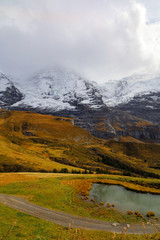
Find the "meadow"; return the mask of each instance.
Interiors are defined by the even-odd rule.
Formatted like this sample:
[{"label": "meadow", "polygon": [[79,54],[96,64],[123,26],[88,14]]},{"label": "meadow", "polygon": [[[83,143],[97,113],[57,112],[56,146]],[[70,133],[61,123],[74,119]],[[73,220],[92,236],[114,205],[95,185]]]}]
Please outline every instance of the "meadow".
[{"label": "meadow", "polygon": [[[84,182],[102,180],[114,180],[118,182],[119,176],[110,175],[106,176],[98,175],[81,175],[61,174],[39,173],[0,173],[0,193],[17,195],[22,197],[33,203],[52,209],[54,209],[82,216],[92,217],[93,218],[119,222],[135,223],[139,222],[140,225],[141,223],[147,221],[136,216],[124,215],[113,209],[107,208],[104,206],[97,206],[88,200],[82,200],[80,196],[81,190],[78,183]],[[85,240],[94,239],[114,239],[118,240],[123,239],[127,240],[136,239],[140,240],[145,239],[159,239],[160,235],[156,233],[153,235],[128,235],[124,233],[120,234],[109,233],[102,231],[93,231],[78,229],[71,229],[68,225],[68,228],[36,218],[22,212],[17,211],[0,204],[1,211],[0,218],[0,239],[8,239],[12,240],[17,239],[28,239],[26,240],[34,239],[39,240],[62,239],[87,239]],[[144,185],[151,182],[151,180],[145,179],[126,177],[123,182],[134,182]],[[155,180],[155,184],[159,184],[160,180]]]}]

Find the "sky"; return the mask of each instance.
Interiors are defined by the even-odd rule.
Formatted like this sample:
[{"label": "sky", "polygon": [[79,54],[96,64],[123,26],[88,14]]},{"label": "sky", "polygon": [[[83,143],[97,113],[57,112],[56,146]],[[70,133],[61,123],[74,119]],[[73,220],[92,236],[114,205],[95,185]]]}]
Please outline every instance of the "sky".
[{"label": "sky", "polygon": [[160,73],[160,0],[60,0],[0,0],[0,71],[15,76],[27,78],[34,73],[46,68],[50,68],[55,65],[61,65],[74,70],[89,79],[101,83],[111,80],[118,79],[134,74]]}]

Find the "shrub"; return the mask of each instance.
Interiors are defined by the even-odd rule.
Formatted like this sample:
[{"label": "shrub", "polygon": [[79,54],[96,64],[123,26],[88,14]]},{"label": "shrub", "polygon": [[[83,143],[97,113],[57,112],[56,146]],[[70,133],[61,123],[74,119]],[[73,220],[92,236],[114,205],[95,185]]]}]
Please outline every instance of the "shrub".
[{"label": "shrub", "polygon": [[88,174],[88,171],[85,169],[86,170],[82,171],[82,174]]},{"label": "shrub", "polygon": [[133,215],[133,212],[129,210],[127,213],[129,214],[127,215]]},{"label": "shrub", "polygon": [[104,205],[104,203],[102,202],[98,203],[101,205]]},{"label": "shrub", "polygon": [[108,174],[109,173],[107,169],[106,170],[99,168],[96,169],[96,174]]},{"label": "shrub", "polygon": [[69,173],[68,169],[66,168],[62,168],[60,172],[61,173]]},{"label": "shrub", "polygon": [[141,218],[144,216],[140,215],[142,214],[137,211],[135,211],[135,215],[138,217],[142,217]]},{"label": "shrub", "polygon": [[154,217],[155,215],[155,213],[150,211],[151,212],[147,212],[147,217]]},{"label": "shrub", "polygon": [[93,198],[89,200],[92,202],[96,202],[95,201]]},{"label": "shrub", "polygon": [[80,174],[81,173],[79,169],[79,171],[72,169],[71,173],[74,174]]},{"label": "shrub", "polygon": [[107,207],[110,208],[111,206],[111,204],[109,203],[107,203]]}]

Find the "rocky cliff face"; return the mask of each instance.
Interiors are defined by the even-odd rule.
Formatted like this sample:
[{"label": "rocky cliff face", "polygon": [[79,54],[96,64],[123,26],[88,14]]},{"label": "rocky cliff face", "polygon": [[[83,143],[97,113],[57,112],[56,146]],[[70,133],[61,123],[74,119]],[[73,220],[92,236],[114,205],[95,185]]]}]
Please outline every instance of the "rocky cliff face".
[{"label": "rocky cliff face", "polygon": [[23,96],[23,94],[16,88],[12,82],[8,77],[1,73],[0,74],[0,107],[6,107],[10,106],[19,101],[22,100]]},{"label": "rocky cliff face", "polygon": [[118,109],[122,111],[126,111],[133,115],[151,122],[155,124],[160,124],[160,92],[153,92],[155,93],[150,93],[145,95],[137,96],[136,95],[133,99],[126,103],[122,103],[115,107]]}]

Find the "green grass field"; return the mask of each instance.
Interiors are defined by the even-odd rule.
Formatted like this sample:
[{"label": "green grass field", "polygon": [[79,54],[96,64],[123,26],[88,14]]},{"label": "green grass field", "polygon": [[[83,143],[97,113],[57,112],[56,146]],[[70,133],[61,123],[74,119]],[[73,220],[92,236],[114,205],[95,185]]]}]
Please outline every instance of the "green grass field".
[{"label": "green grass field", "polygon": [[[37,174],[38,179],[34,179],[23,182],[10,183],[6,185],[0,185],[0,193],[16,195],[20,196],[35,204],[52,209],[55,209],[82,216],[95,218],[99,219],[103,219],[108,221],[125,222],[131,223],[132,222],[142,222],[142,219],[135,216],[129,216],[127,213],[123,214],[113,208],[107,208],[103,206],[98,206],[90,201],[88,200],[82,200],[80,196],[81,192],[80,186],[82,181],[83,190],[85,188],[85,184],[92,180],[96,181],[109,179],[110,180],[117,181],[117,179],[120,179],[122,183],[137,181],[138,178],[133,178],[129,177],[123,178],[118,176],[110,175],[103,176],[99,176],[99,178],[95,175],[80,175],[82,176],[76,175],[60,175],[48,174],[48,177],[43,178],[43,174]],[[141,178],[141,183],[145,184],[149,181]],[[159,184],[159,179],[154,182]],[[137,185],[132,183],[132,185],[136,187]]]},{"label": "green grass field", "polygon": [[159,235],[146,236],[130,235],[120,234],[116,234],[100,231],[93,231],[77,229],[72,229],[60,226],[56,224],[52,223],[33,217],[21,212],[11,209],[0,204],[1,213],[0,216],[0,239],[11,240],[49,240],[55,240],[53,239],[60,240],[142,240],[149,239],[147,240],[156,239]]},{"label": "green grass field", "polygon": [[[63,183],[64,180],[73,180],[80,176],[67,175],[61,174],[57,175],[49,174],[12,174],[11,172],[10,179],[14,176],[14,181],[21,176],[21,182],[15,182],[5,185],[1,181],[0,193],[12,194],[21,196],[32,202],[42,206],[67,212],[83,216],[122,222],[126,221],[129,222],[140,222],[141,220],[135,217],[129,217],[128,215],[124,215],[114,210],[112,211],[103,207],[96,211],[94,205],[90,202],[81,200],[78,195],[72,187]],[[41,240],[62,239],[67,240],[71,239],[80,240],[84,239],[89,240],[91,239],[96,240],[106,239],[108,240],[112,239],[119,240],[133,240],[131,239],[143,240],[160,239],[160,234],[142,236],[134,235],[116,234],[100,231],[92,231],[66,228],[31,216],[27,214],[17,211],[0,204],[0,239],[11,240],[24,239],[31,240]],[[82,176],[82,179],[90,179],[94,176]],[[133,180],[133,178],[128,178],[128,181]],[[3,178],[5,178],[5,174],[3,174]],[[28,175],[28,180],[25,179]],[[23,175],[24,175],[24,183],[23,180]],[[7,174],[6,178],[9,178]],[[100,211],[101,217],[99,214]]]}]

